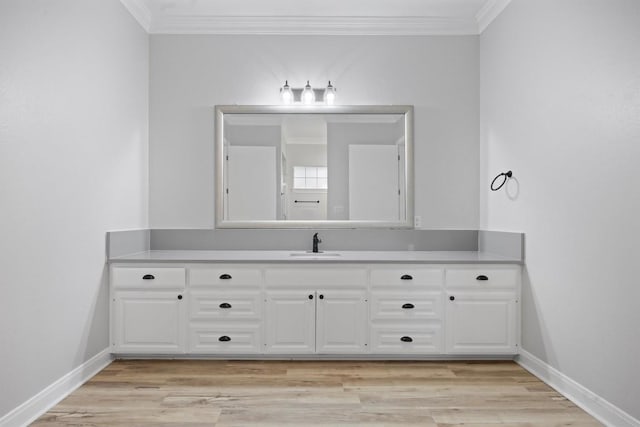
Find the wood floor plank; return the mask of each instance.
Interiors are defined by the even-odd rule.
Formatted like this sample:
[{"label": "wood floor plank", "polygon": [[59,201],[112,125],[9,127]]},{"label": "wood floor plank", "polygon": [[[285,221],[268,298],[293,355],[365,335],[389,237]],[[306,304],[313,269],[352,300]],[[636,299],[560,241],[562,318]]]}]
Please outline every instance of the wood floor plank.
[{"label": "wood floor plank", "polygon": [[34,426],[227,426],[348,426],[499,427],[520,427],[601,426],[598,422],[565,398],[511,361],[439,362],[391,361],[289,361],[119,360],[114,362],[36,421]]},{"label": "wood floor plank", "polygon": [[262,425],[262,423],[278,423],[282,425],[307,426],[320,425],[360,425],[365,424],[382,426],[406,426],[417,425],[425,427],[438,427],[427,411],[422,408],[416,408],[408,410],[404,408],[386,408],[382,409],[357,407],[340,405],[336,406],[331,405],[313,406],[291,404],[284,414],[282,408],[262,408],[258,409],[248,407],[233,409],[223,410],[219,420],[221,425],[233,424],[242,425]]}]

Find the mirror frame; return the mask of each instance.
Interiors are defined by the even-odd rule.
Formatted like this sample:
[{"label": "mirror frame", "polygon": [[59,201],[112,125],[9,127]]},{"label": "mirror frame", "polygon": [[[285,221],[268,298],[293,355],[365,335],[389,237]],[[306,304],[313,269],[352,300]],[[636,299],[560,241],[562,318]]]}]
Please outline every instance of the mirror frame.
[{"label": "mirror frame", "polygon": [[[215,111],[215,228],[225,228],[254,229],[258,228],[275,229],[321,229],[344,228],[380,228],[409,229],[414,228],[414,170],[413,147],[413,106],[408,105],[374,106],[261,106],[239,105],[216,105]],[[405,219],[400,221],[350,220],[260,220],[250,221],[224,220],[224,213],[224,118],[224,114],[367,114],[371,115],[380,114],[404,114],[405,126]]]}]

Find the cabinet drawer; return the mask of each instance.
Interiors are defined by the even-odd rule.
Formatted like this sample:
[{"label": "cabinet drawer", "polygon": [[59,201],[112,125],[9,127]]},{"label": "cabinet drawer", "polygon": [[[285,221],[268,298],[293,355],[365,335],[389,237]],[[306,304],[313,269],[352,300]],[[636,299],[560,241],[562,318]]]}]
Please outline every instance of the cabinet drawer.
[{"label": "cabinet drawer", "polygon": [[253,285],[257,286],[261,284],[261,270],[252,268],[243,268],[236,266],[221,266],[201,268],[196,267],[189,269],[189,285],[198,286],[234,285]]},{"label": "cabinet drawer", "polygon": [[408,320],[412,319],[425,320],[441,320],[443,317],[443,294],[440,292],[409,292],[401,293],[372,291],[371,300],[371,320]]},{"label": "cabinet drawer", "polygon": [[442,330],[440,326],[434,325],[428,325],[424,327],[418,327],[412,326],[376,327],[372,328],[371,341],[371,352],[381,354],[391,354],[442,353]]},{"label": "cabinet drawer", "polygon": [[226,353],[240,354],[249,353],[262,353],[261,333],[259,325],[235,325],[231,324],[227,325],[218,323],[213,324],[203,323],[193,323],[190,325],[189,338],[189,352],[199,354]]},{"label": "cabinet drawer", "polygon": [[520,268],[512,266],[489,266],[485,267],[479,266],[462,267],[447,268],[445,275],[447,288],[470,288],[474,289],[497,288],[503,288],[514,289],[520,284]]},{"label": "cabinet drawer", "polygon": [[265,280],[268,285],[287,285],[311,287],[333,285],[366,285],[366,269],[356,268],[346,268],[338,266],[328,266],[322,269],[316,268],[274,268],[265,270]]},{"label": "cabinet drawer", "polygon": [[259,291],[239,292],[222,292],[192,291],[190,294],[190,301],[189,318],[193,320],[209,320],[213,319],[222,320],[226,319],[231,320],[237,319],[248,320],[259,320],[261,315],[262,301],[261,293]]},{"label": "cabinet drawer", "polygon": [[139,268],[117,267],[112,269],[111,281],[114,287],[119,288],[172,288],[179,289],[185,286],[185,268]]},{"label": "cabinet drawer", "polygon": [[371,284],[374,286],[386,286],[388,285],[397,286],[401,285],[412,286],[422,285],[440,287],[443,283],[443,268],[432,268],[418,267],[411,264],[406,266],[395,266],[391,268],[375,268],[371,270]]}]

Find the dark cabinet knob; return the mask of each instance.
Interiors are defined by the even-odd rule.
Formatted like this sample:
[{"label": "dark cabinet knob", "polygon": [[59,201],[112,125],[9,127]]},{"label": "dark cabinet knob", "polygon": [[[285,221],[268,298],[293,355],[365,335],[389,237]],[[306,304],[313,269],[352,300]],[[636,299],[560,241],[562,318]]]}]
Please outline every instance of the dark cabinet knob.
[{"label": "dark cabinet knob", "polygon": [[400,277],[401,280],[411,280],[414,278],[410,275],[406,274]]},{"label": "dark cabinet knob", "polygon": [[231,341],[231,338],[228,336],[222,336],[217,339],[221,342],[226,342]]},{"label": "dark cabinet knob", "polygon": [[478,275],[476,278],[476,280],[481,281],[487,281],[488,279],[489,278],[485,275]]},{"label": "dark cabinet knob", "polygon": [[319,297],[319,299],[324,299],[324,295],[322,294],[320,294]]},{"label": "dark cabinet knob", "polygon": [[406,303],[402,305],[402,308],[405,309],[413,309],[414,307],[414,305],[410,303]]},{"label": "dark cabinet knob", "polygon": [[413,342],[413,339],[411,337],[407,336],[404,336],[399,339],[403,342]]},{"label": "dark cabinet knob", "polygon": [[147,274],[142,277],[143,280],[151,280],[155,279],[155,276],[150,274]]},{"label": "dark cabinet knob", "polygon": [[454,296],[450,296],[449,299],[450,301],[454,301],[455,299],[455,297]]},{"label": "dark cabinet knob", "polygon": [[183,296],[182,295],[178,295],[177,298],[178,300],[182,300]]},{"label": "dark cabinet knob", "polygon": [[232,276],[228,274],[223,274],[219,276],[220,279],[225,280],[232,279]]},{"label": "dark cabinet knob", "polygon": [[313,299],[313,295],[311,294],[307,297],[311,300]]},{"label": "dark cabinet knob", "polygon": [[223,309],[228,309],[232,307],[231,304],[227,303],[222,303],[218,306]]}]

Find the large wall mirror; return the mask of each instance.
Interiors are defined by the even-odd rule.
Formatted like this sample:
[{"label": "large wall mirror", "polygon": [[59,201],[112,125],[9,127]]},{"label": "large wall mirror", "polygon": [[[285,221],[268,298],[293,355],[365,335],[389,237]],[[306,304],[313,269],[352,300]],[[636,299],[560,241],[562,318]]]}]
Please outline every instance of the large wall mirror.
[{"label": "large wall mirror", "polygon": [[409,228],[413,226],[413,189],[412,106],[279,107],[275,106],[216,106],[216,228]]}]

